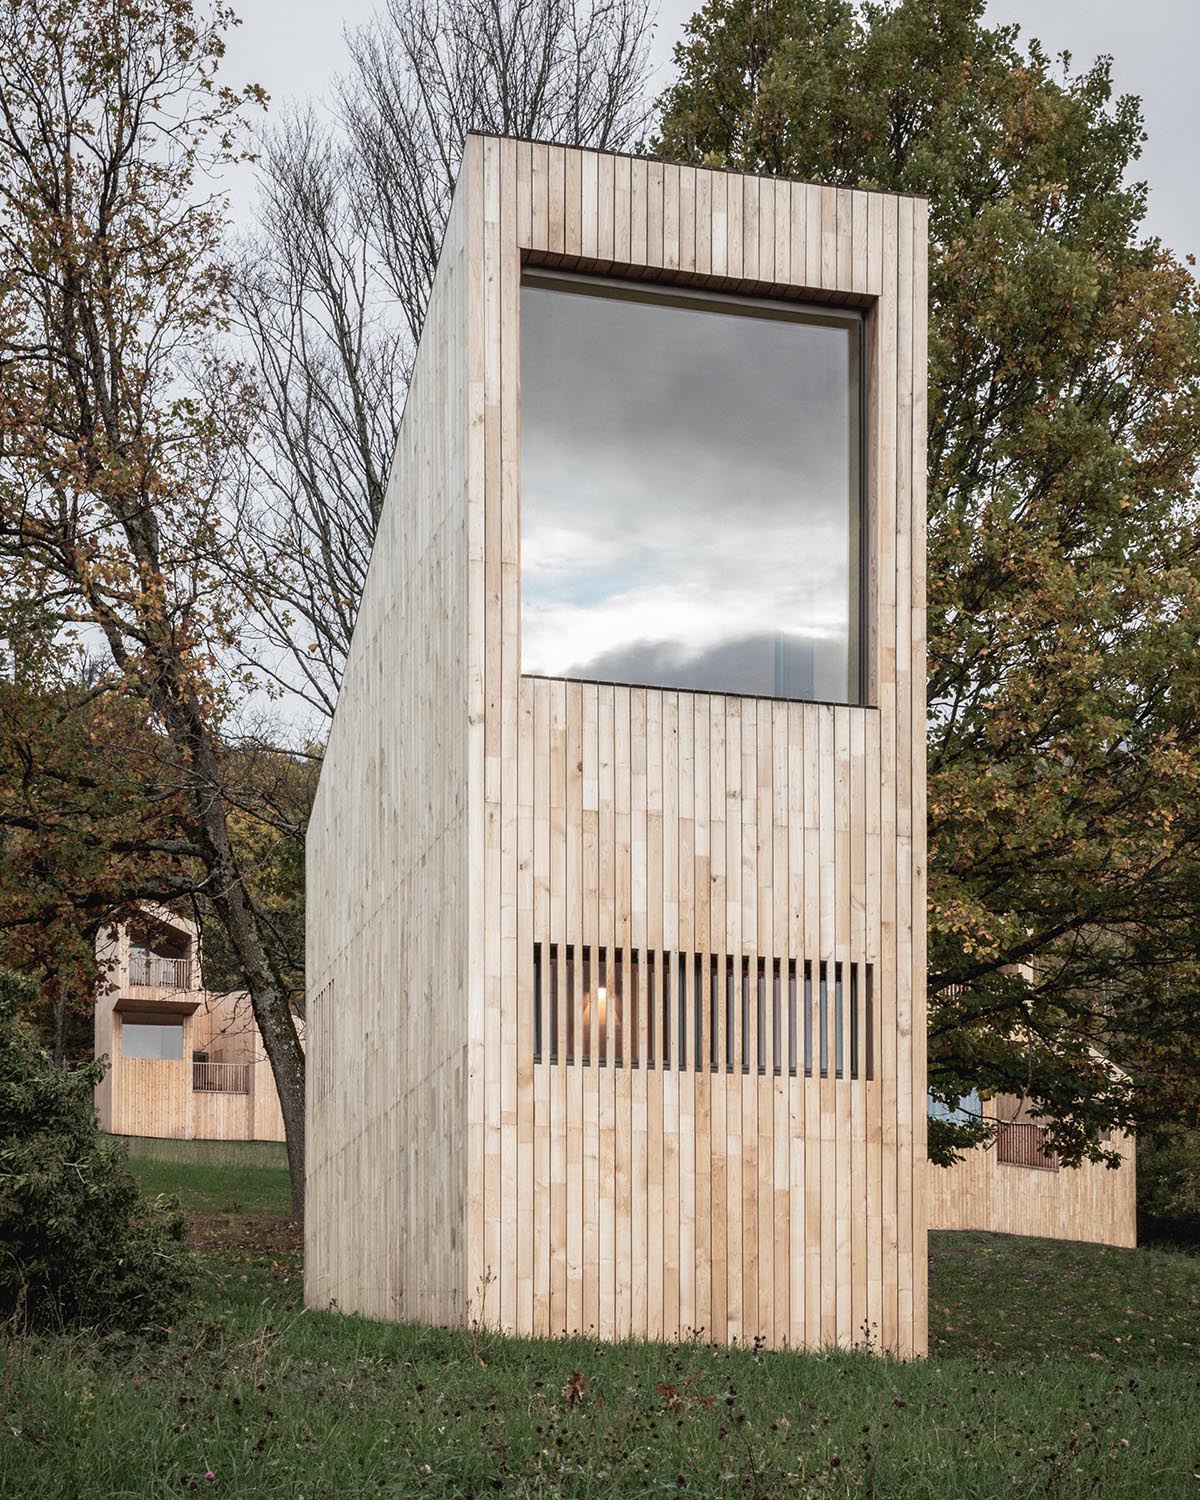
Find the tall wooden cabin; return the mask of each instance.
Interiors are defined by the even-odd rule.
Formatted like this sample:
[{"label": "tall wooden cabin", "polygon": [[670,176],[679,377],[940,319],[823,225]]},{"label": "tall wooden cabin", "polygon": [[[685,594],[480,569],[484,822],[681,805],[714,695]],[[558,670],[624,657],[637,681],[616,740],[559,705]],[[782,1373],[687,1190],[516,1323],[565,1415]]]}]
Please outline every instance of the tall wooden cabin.
[{"label": "tall wooden cabin", "polygon": [[276,1087],[246,991],[215,993],[203,988],[196,924],[164,908],[145,906],[133,920],[102,930],[96,948],[103,976],[95,1008],[95,1055],[110,1064],[95,1093],[97,1116],[103,1131],[139,1137],[283,1141],[284,1131]]},{"label": "tall wooden cabin", "polygon": [[860,1342],[909,1355],[925,1348],[925,522],[926,204],[920,200],[475,135],[467,143],[309,832],[307,1302],[386,1318],[485,1323],[521,1333],[704,1338],[796,1346]]}]

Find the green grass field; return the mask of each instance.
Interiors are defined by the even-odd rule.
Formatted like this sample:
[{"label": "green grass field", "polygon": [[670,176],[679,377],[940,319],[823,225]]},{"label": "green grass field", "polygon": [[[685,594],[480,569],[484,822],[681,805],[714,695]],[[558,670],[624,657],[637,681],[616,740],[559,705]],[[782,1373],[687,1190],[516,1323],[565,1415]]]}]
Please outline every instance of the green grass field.
[{"label": "green grass field", "polygon": [[703,1344],[604,1346],[585,1339],[543,1342],[385,1325],[303,1309],[295,1233],[283,1222],[288,1182],[279,1168],[137,1161],[134,1170],[149,1191],[178,1189],[192,1218],[207,1274],[195,1312],[157,1344],[73,1339],[9,1341],[0,1372],[0,1493],[6,1496],[140,1496],[206,1492],[248,1496],[798,1496],[931,1497],[1200,1496],[1200,1258],[1160,1251],[1117,1251],[969,1234],[931,1237],[931,1359],[906,1365],[861,1354],[797,1355],[711,1348]]}]

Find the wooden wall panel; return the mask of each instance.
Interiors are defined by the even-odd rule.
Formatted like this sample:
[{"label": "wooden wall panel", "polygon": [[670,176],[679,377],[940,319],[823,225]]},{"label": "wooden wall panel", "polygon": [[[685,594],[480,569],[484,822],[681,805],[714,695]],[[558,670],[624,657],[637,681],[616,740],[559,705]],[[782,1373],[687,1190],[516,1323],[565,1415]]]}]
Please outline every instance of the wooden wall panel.
[{"label": "wooden wall panel", "polygon": [[[486,295],[474,304],[470,339],[481,344],[485,527],[483,797],[487,1091],[477,1123],[487,1143],[466,1240],[489,1287],[485,1316],[520,1332],[674,1336],[694,1327],[717,1339],[760,1337],[773,1344],[872,1341],[905,1354],[924,1348],[923,1162],[924,1016],[923,670],[924,256],[924,206],[916,202],[521,143],[473,142],[485,228],[476,252]],[[870,708],[834,708],[605,685],[536,683],[521,677],[519,630],[519,283],[524,260],[667,279],[710,281],[741,291],[846,301],[869,308]],[[870,1017],[863,982],[856,1031],[874,1026],[875,1077],[813,1079],[740,1068],[742,1048],[759,1057],[758,964],[770,983],[775,961],[871,968]],[[590,1066],[530,1058],[534,944],[618,952],[627,991],[637,956],[637,1022],[627,995],[622,1067],[614,1066],[615,1014],[578,1016],[593,1029]],[[688,1007],[705,998],[715,958],[722,995],[729,971],[739,998],[731,1017],[736,1070],[647,1066],[645,996],[649,965],[683,953]],[[718,1048],[727,1045],[723,998],[716,1017]],[[560,694],[557,730],[550,734],[550,693]],[[740,1001],[743,961],[751,999],[745,1018]],[[640,1061],[632,1066],[629,1029],[636,1024]]]},{"label": "wooden wall panel", "polygon": [[254,1093],[238,1094],[234,1093],[198,1092],[192,1096],[192,1135],[200,1139],[229,1140],[254,1140]]},{"label": "wooden wall panel", "polygon": [[[467,820],[468,798],[477,788],[471,731],[483,669],[468,659],[469,593],[479,582],[472,570],[483,554],[478,505],[483,479],[476,426],[468,414],[468,385],[482,389],[483,373],[472,366],[466,335],[468,301],[481,293],[467,262],[468,216],[476,206],[461,192],[455,199],[408,398],[383,512],[311,820],[308,847],[308,1020],[306,1296],[309,1303],[377,1316],[460,1322],[475,1291],[466,1282],[467,1158],[482,1142],[468,1133],[467,1102],[478,1098],[480,973],[468,941],[469,885],[479,882]],[[507,1058],[515,1087],[516,1041],[511,1037]],[[499,537],[491,549],[499,582]]]},{"label": "wooden wall panel", "polygon": [[927,1166],[928,1228],[938,1230],[977,1230],[1133,1247],[1137,1244],[1136,1213],[1135,1143],[1131,1137],[1117,1136],[1115,1140],[1124,1161],[1118,1170],[1087,1162],[1077,1167],[1051,1171],[999,1162],[994,1149],[971,1151],[951,1167]]},{"label": "wooden wall panel", "polygon": [[[121,1057],[119,1026],[117,1030],[111,1131],[115,1134],[164,1138],[185,1138],[191,1134],[191,1096],[189,1072],[177,1061]],[[188,1048],[189,1022],[184,1020],[184,1056],[191,1057]]]}]

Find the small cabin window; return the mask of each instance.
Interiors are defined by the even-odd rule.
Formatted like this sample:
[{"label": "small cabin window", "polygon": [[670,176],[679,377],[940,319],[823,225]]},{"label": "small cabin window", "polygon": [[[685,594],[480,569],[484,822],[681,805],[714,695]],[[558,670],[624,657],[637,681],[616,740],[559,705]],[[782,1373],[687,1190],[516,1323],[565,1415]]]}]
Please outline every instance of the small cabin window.
[{"label": "small cabin window", "polygon": [[128,1059],[181,1060],[183,1056],[183,1022],[167,1023],[157,1023],[124,1021],[122,1025],[122,1055]]},{"label": "small cabin window", "polygon": [[961,1097],[954,1106],[934,1097],[932,1093],[927,1094],[927,1113],[930,1118],[956,1124],[966,1124],[981,1117],[982,1109],[978,1090],[973,1090]]},{"label": "small cabin window", "polygon": [[526,674],[840,703],[862,702],[863,510],[861,436],[863,321],[858,312],[529,269],[521,291],[521,668]]}]

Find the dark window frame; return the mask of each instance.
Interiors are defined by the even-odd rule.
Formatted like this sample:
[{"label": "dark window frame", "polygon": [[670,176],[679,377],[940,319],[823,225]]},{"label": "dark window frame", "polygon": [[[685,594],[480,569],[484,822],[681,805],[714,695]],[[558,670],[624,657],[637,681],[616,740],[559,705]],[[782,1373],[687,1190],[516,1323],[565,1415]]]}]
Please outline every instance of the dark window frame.
[{"label": "dark window frame", "polygon": [[[869,646],[873,627],[867,616],[872,565],[872,532],[870,521],[868,420],[871,367],[868,343],[869,308],[760,296],[704,286],[661,281],[654,283],[575,270],[551,268],[529,261],[521,267],[520,286],[546,290],[573,289],[574,293],[743,316],[858,329],[851,345],[857,394],[851,455],[850,540],[856,563],[850,570],[851,595],[850,606],[852,678],[846,700],[834,700],[833,706],[876,707]],[[527,671],[522,661],[521,675],[528,678],[638,688],[658,691],[699,692],[773,702],[811,702],[827,705],[827,700],[816,698],[783,698],[759,692],[732,692],[593,678],[579,678]],[[522,319],[517,318],[518,338]]]}]

